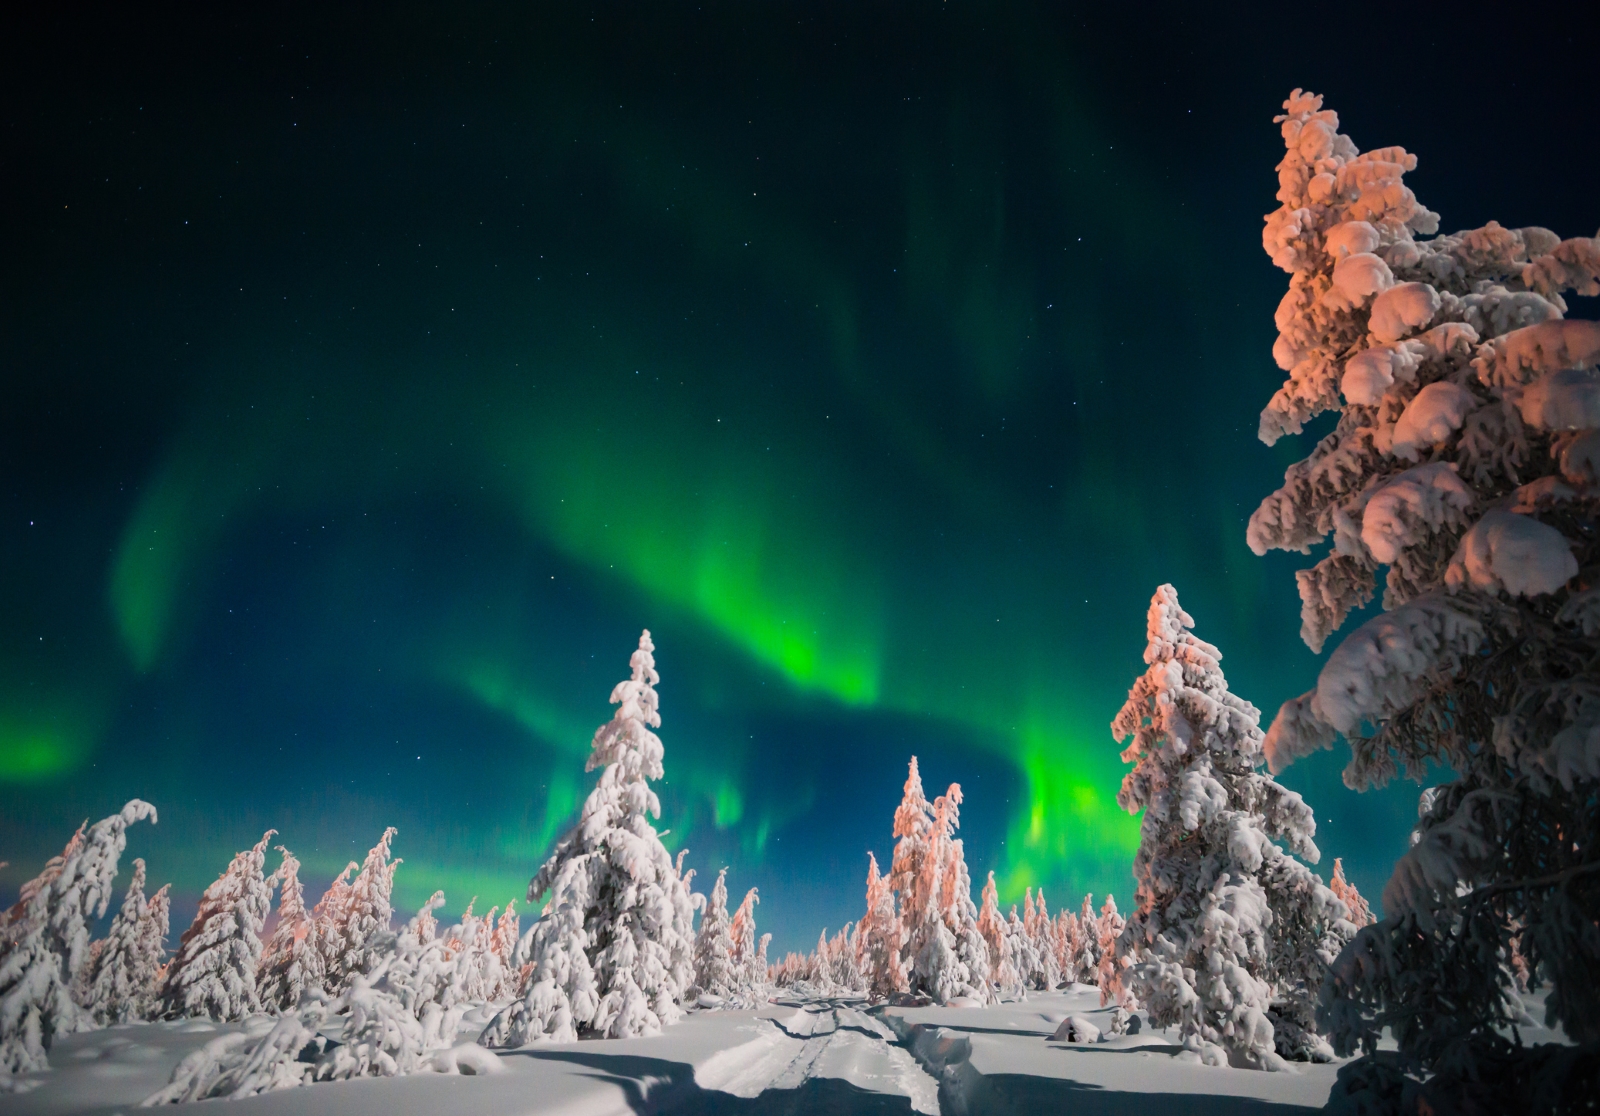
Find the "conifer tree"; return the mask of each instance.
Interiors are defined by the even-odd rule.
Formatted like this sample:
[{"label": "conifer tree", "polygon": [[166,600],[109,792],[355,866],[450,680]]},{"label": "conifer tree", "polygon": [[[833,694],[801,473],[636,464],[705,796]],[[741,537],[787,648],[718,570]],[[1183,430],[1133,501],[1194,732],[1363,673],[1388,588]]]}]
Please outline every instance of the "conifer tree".
[{"label": "conifer tree", "polygon": [[869,995],[877,999],[884,999],[906,990],[906,975],[902,959],[903,949],[903,923],[896,906],[890,877],[882,877],[874,855],[869,852],[869,870],[866,888],[866,913],[861,920],[858,936],[860,942],[861,966]]},{"label": "conifer tree", "polygon": [[[1311,996],[1338,947],[1354,932],[1339,901],[1305,866],[1278,847],[1276,840],[1315,863],[1314,818],[1302,798],[1255,769],[1263,760],[1258,710],[1228,691],[1217,649],[1192,635],[1193,619],[1181,609],[1175,589],[1165,584],[1155,593],[1148,611],[1146,669],[1111,726],[1116,739],[1133,738],[1121,758],[1135,766],[1125,777],[1118,801],[1129,812],[1145,811],[1136,859],[1137,903],[1124,931],[1122,952],[1133,958],[1130,986],[1157,1026],[1178,1025],[1186,1045],[1205,1061],[1261,1069],[1281,1069],[1284,1056],[1327,1058],[1327,1045],[1314,1034]],[[1087,898],[1082,921],[1092,925],[1095,916]]]},{"label": "conifer tree", "polygon": [[166,931],[165,886],[160,894],[162,901],[154,910],[144,894],[146,868],[144,860],[135,858],[132,880],[106,938],[98,942],[92,967],[86,966],[84,1004],[98,1025],[143,1020],[150,1009],[156,972],[161,963]]},{"label": "conifer tree", "polygon": [[1092,899],[1092,893],[1086,893],[1077,920],[1079,928],[1078,949],[1075,959],[1075,971],[1072,979],[1077,983],[1092,985],[1097,984],[1100,969],[1101,949],[1098,933],[1098,921]]},{"label": "conifer tree", "polygon": [[734,997],[738,990],[733,961],[734,946],[729,913],[727,907],[726,866],[719,872],[701,921],[694,948],[695,969],[694,988],[699,995],[712,997],[725,1002]]},{"label": "conifer tree", "polygon": [[392,897],[394,873],[402,861],[390,858],[390,846],[397,829],[387,826],[376,845],[368,853],[353,881],[344,889],[337,880],[329,893],[337,892],[317,930],[326,965],[325,980],[330,992],[337,994],[348,988],[354,974],[371,972],[382,958],[381,944],[390,931],[393,916]]},{"label": "conifer tree", "polygon": [[260,1001],[265,1010],[288,1011],[296,1008],[307,990],[325,990],[324,958],[319,943],[317,922],[306,908],[302,884],[298,877],[300,863],[285,846],[277,846],[282,858],[275,875],[280,888],[279,917],[272,936],[264,947],[257,983]]},{"label": "conifer tree", "polygon": [[989,871],[982,893],[982,902],[977,925],[987,945],[992,964],[992,980],[999,996],[1014,999],[1023,998],[1025,984],[1023,976],[1018,970],[1015,944],[1010,939],[1006,922],[999,912],[994,872]]},{"label": "conifer tree", "polygon": [[85,1029],[93,1022],[72,999],[71,991],[89,954],[89,923],[103,916],[109,902],[120,856],[126,845],[126,828],[134,822],[148,818],[154,823],[157,814],[150,804],[134,798],[119,811],[87,828],[80,826],[60,856],[50,859],[41,874],[23,885],[18,902],[0,918],[0,1073],[7,1075],[48,1069],[47,1053],[56,1035]]},{"label": "conifer tree", "polygon": [[261,1010],[256,983],[262,948],[259,934],[271,906],[271,886],[262,872],[267,845],[276,830],[268,830],[253,848],[238,853],[223,874],[203,894],[194,921],[182,935],[177,952],[169,964],[161,993],[160,1011],[166,1018],[205,1017],[220,1021],[234,1021]]},{"label": "conifer tree", "polygon": [[[1549,1107],[1600,1090],[1600,811],[1600,698],[1593,667],[1600,642],[1600,372],[1600,322],[1567,318],[1566,292],[1600,295],[1600,237],[1563,239],[1545,228],[1487,226],[1435,237],[1440,223],[1404,183],[1418,159],[1398,146],[1360,152],[1319,96],[1295,89],[1277,119],[1287,151],[1277,168],[1280,208],[1267,216],[1262,246],[1289,278],[1273,355],[1289,375],[1262,413],[1260,437],[1269,443],[1329,410],[1339,421],[1252,515],[1246,540],[1258,555],[1275,548],[1309,553],[1331,535],[1332,551],[1298,575],[1305,642],[1318,650],[1373,593],[1383,570],[1383,612],[1348,633],[1325,660],[1313,689],[1281,707],[1264,744],[1274,770],[1343,736],[1352,750],[1344,780],[1360,790],[1439,764],[1453,779],[1427,798],[1417,834],[1383,891],[1384,920],[1362,929],[1340,958],[1324,991],[1323,1015],[1340,1053],[1374,1052],[1385,1027],[1394,1033],[1400,1052],[1349,1072],[1346,1095],[1431,1097],[1429,1107],[1528,1108],[1536,1081]],[[1522,1049],[1515,1023],[1522,1011],[1506,961],[1519,941],[1534,972],[1550,980],[1545,1012],[1585,1053]]]},{"label": "conifer tree", "polygon": [[586,770],[604,769],[575,826],[562,838],[529,885],[529,902],[548,892],[544,918],[533,928],[528,950],[535,969],[524,997],[496,1016],[479,1040],[485,1045],[516,1045],[543,1039],[572,1042],[581,1031],[613,1038],[652,1034],[680,1018],[682,997],[693,980],[693,903],[679,870],[648,819],[660,816],[660,803],[649,782],[663,777],[661,741],[651,729],[660,725],[653,643],[645,630],[630,661],[631,677],[615,686],[610,700],[619,707],[611,720],[596,731]]},{"label": "conifer tree", "polygon": [[1367,902],[1354,885],[1347,880],[1343,872],[1341,858],[1335,858],[1333,872],[1328,886],[1333,893],[1346,907],[1348,918],[1357,929],[1373,924],[1376,920]]},{"label": "conifer tree", "polygon": [[1043,990],[1054,990],[1061,982],[1062,978],[1056,946],[1053,921],[1049,914],[1042,886],[1038,892],[1036,901],[1029,907],[1030,917],[1024,922],[1032,939],[1036,958],[1036,970],[1029,976],[1033,987]]},{"label": "conifer tree", "polygon": [[915,956],[920,943],[914,942],[918,927],[926,921],[927,908],[933,899],[924,892],[926,875],[926,855],[933,824],[932,809],[924,794],[917,760],[914,755],[910,760],[902,801],[894,815],[892,834],[896,841],[889,876],[889,886],[897,897],[902,929],[901,963],[909,982],[915,966]]},{"label": "conifer tree", "polygon": [[750,888],[732,917],[728,934],[732,943],[731,962],[739,995],[746,1000],[759,994],[760,987],[765,983],[765,964],[759,960],[754,909],[759,902],[758,889]]},{"label": "conifer tree", "polygon": [[1019,977],[1025,986],[1031,986],[1033,974],[1041,968],[1034,940],[1027,930],[1025,919],[1019,917],[1017,907],[1014,903],[1009,913],[1006,929],[1009,955],[1013,958]]}]

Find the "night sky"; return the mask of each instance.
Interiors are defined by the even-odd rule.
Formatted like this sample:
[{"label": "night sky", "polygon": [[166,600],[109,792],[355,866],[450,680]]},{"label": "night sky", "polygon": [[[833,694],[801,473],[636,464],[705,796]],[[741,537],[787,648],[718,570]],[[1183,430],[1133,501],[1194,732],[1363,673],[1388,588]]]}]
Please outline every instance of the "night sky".
[{"label": "night sky", "polygon": [[[829,5],[805,3],[271,11],[63,11],[4,35],[0,139],[0,861],[0,897],[12,895],[79,823],[143,796],[162,816],[129,842],[186,903],[268,825],[301,857],[312,893],[393,823],[402,911],[442,886],[451,912],[516,897],[587,789],[583,758],[643,627],[656,639],[667,775],[661,825],[702,876],[730,864],[730,892],[761,887],[760,921],[781,952],[860,915],[868,849],[884,863],[908,756],[918,754],[930,795],[959,780],[972,875],[994,870],[1007,901],[1042,883],[1054,906],[1109,889],[1127,899],[1138,823],[1115,806],[1123,768],[1107,725],[1142,666],[1144,610],[1157,583],[1173,581],[1238,692],[1267,712],[1311,685],[1318,661],[1298,640],[1297,556],[1252,557],[1244,520],[1328,423],[1269,449],[1255,440],[1256,415],[1277,384],[1271,315],[1287,283],[1259,248],[1282,144],[1271,118],[1294,85],[1323,92],[1361,148],[1400,143],[1422,158],[1409,182],[1450,231],[1494,219],[1586,236],[1598,225],[1591,37],[1558,5],[1504,57],[1487,24],[1335,27],[1271,16],[1200,22],[1143,6]],[[1342,748],[1285,774],[1316,808],[1325,876],[1335,855],[1374,898],[1414,818],[1415,785],[1359,796],[1341,786]]]}]

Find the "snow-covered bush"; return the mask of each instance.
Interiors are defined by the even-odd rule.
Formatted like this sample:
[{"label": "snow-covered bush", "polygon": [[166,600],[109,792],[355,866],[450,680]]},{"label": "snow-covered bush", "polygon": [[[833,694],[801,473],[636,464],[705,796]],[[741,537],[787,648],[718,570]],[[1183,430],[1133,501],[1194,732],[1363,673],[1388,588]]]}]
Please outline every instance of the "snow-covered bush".
[{"label": "snow-covered bush", "polygon": [[1448,766],[1456,778],[1430,800],[1419,833],[1384,892],[1385,920],[1363,930],[1338,963],[1326,991],[1325,1017],[1340,1051],[1373,1050],[1381,1027],[1394,1026],[1407,1069],[1441,1074],[1431,1086],[1443,1098],[1477,1058],[1514,1082],[1517,1043],[1497,1031],[1513,1020],[1507,957],[1518,925],[1528,963],[1551,983],[1547,1016],[1581,1044],[1600,1043],[1600,879],[1594,835],[1600,827],[1600,684],[1594,668],[1600,626],[1595,455],[1600,446],[1600,323],[1568,319],[1564,291],[1600,295],[1600,240],[1495,224],[1427,240],[1439,223],[1403,183],[1417,159],[1396,146],[1361,154],[1317,96],[1296,90],[1277,119],[1288,151],[1278,168],[1280,208],[1265,219],[1264,248],[1291,280],[1277,316],[1275,355],[1289,377],[1262,413],[1261,436],[1268,443],[1328,410],[1339,422],[1252,516],[1247,539],[1257,554],[1275,548],[1305,552],[1331,536],[1331,552],[1299,575],[1304,639],[1315,650],[1372,594],[1385,567],[1384,613],[1351,632],[1327,660],[1313,690],[1282,707],[1265,745],[1274,770],[1344,735],[1353,751],[1344,779],[1357,790],[1384,783],[1401,770],[1420,779],[1429,762]]},{"label": "snow-covered bush", "polygon": [[[1259,711],[1228,690],[1217,649],[1196,637],[1171,585],[1162,585],[1149,606],[1144,671],[1111,726],[1114,738],[1133,738],[1121,757],[1136,766],[1124,778],[1118,801],[1129,812],[1145,811],[1135,860],[1136,906],[1123,932],[1120,952],[1132,961],[1127,984],[1158,1026],[1177,1024],[1190,1050],[1206,1061],[1263,1069],[1282,1069],[1284,1056],[1326,1058],[1326,1048],[1312,1030],[1313,998],[1327,964],[1354,930],[1333,893],[1275,841],[1315,863],[1314,817],[1301,798],[1255,768],[1263,761]],[[1092,927],[1096,917],[1088,900],[1079,921]]]},{"label": "snow-covered bush", "polygon": [[611,720],[596,731],[586,769],[605,768],[584,804],[579,821],[562,839],[529,884],[529,902],[548,892],[543,919],[532,929],[528,955],[534,966],[524,997],[498,1014],[479,1040],[486,1046],[518,1045],[539,1040],[574,1041],[580,1032],[616,1038],[652,1034],[680,1018],[682,998],[693,980],[693,905],[687,886],[649,819],[660,815],[660,802],[648,782],[663,777],[661,741],[651,729],[660,725],[652,640],[646,630],[631,658],[631,677],[615,686],[610,700],[619,707]]},{"label": "snow-covered bush", "polygon": [[287,848],[278,846],[282,859],[275,875],[280,891],[277,926],[264,948],[257,976],[257,990],[262,1008],[271,1011],[290,1011],[296,1008],[307,990],[325,990],[325,962],[319,943],[317,923],[305,906],[303,887],[298,877],[299,862]]},{"label": "snow-covered bush", "polygon": [[60,856],[50,859],[41,874],[22,886],[18,902],[0,917],[0,1091],[6,1088],[14,1074],[48,1069],[47,1053],[56,1035],[85,1029],[93,1024],[72,998],[71,991],[89,954],[90,924],[106,912],[129,825],[142,819],[156,820],[156,811],[150,804],[134,798],[117,813],[75,833]]},{"label": "snow-covered bush", "polygon": [[205,1017],[221,1021],[238,1020],[261,1010],[256,981],[262,948],[259,935],[270,908],[272,885],[262,873],[267,845],[276,831],[269,829],[255,846],[237,854],[223,874],[203,893],[194,921],[181,937],[178,949],[168,966],[160,997],[160,1013],[167,1018]]},{"label": "snow-covered bush", "polygon": [[147,1019],[151,1014],[168,931],[168,884],[148,899],[144,893],[146,867],[143,859],[134,859],[134,875],[106,938],[94,944],[92,963],[85,965],[82,982],[85,992],[81,1002],[98,1025]]}]

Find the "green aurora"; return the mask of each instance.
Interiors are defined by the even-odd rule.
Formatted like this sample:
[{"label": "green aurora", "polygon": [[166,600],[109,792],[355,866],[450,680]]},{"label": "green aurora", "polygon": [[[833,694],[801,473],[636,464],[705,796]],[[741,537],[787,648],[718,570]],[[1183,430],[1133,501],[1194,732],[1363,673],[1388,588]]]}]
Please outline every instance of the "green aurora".
[{"label": "green aurora", "polygon": [[[444,887],[453,910],[515,897],[586,791],[583,757],[640,627],[653,629],[663,678],[664,828],[704,877],[726,862],[732,887],[761,886],[763,919],[786,949],[857,915],[869,848],[884,860],[907,757],[918,754],[930,789],[963,783],[968,860],[1014,900],[1030,885],[1075,905],[1085,890],[1127,892],[1138,825],[1114,801],[1123,768],[1107,725],[1140,664],[1148,595],[1172,580],[1241,692],[1268,712],[1312,677],[1317,660],[1298,643],[1292,561],[1249,556],[1243,520],[1306,440],[1257,445],[1254,416],[1279,378],[1269,354],[1280,281],[1258,249],[1279,144],[1269,117],[1291,84],[1319,81],[1368,143],[1402,142],[1431,158],[1429,128],[1370,93],[1347,106],[1336,73],[1286,66],[1209,87],[1180,27],[1130,63],[1068,14],[927,12],[903,26],[862,13],[709,9],[624,18],[498,11],[448,21],[409,10],[381,28],[325,16],[298,25],[190,27],[138,63],[109,24],[58,74],[36,59],[4,181],[12,228],[0,344],[8,381],[0,760],[0,885],[13,890],[86,817],[140,795],[162,812],[133,850],[190,897],[268,825],[318,874],[330,877],[395,823],[402,906]],[[1326,823],[1318,841],[1374,893],[1404,840],[1416,788],[1355,797],[1328,755],[1290,774]]]}]

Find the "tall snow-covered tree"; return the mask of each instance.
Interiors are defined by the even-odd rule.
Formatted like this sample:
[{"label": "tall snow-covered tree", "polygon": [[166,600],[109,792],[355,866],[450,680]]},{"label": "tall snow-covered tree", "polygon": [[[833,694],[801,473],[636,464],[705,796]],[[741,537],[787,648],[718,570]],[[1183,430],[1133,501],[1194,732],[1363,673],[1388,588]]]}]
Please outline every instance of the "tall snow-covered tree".
[{"label": "tall snow-covered tree", "polygon": [[759,902],[758,889],[750,887],[732,917],[729,930],[732,947],[731,959],[740,995],[747,998],[756,996],[765,981],[765,963],[759,959],[754,908]]},{"label": "tall snow-covered tree", "polygon": [[1044,892],[1041,886],[1035,899],[1030,888],[1025,898],[1026,915],[1024,925],[1032,941],[1035,967],[1028,977],[1031,987],[1042,990],[1052,990],[1060,984],[1062,978],[1055,938],[1055,928],[1047,907]]},{"label": "tall snow-covered tree", "polygon": [[237,1020],[261,1010],[256,981],[262,949],[259,935],[271,906],[271,885],[263,874],[266,849],[276,830],[268,830],[254,847],[237,854],[223,874],[203,893],[194,921],[183,934],[176,953],[168,965],[158,1010],[167,1018],[203,1017],[221,1021]]},{"label": "tall snow-covered tree", "polygon": [[1376,921],[1369,904],[1352,883],[1347,880],[1342,869],[1342,858],[1335,858],[1333,870],[1328,887],[1346,907],[1348,918],[1357,929],[1369,925]]},{"label": "tall snow-covered tree", "polygon": [[727,907],[726,866],[719,871],[704,912],[694,946],[694,989],[700,995],[712,997],[725,1002],[737,995],[739,983],[733,964],[734,943],[732,938],[730,917]]},{"label": "tall snow-covered tree", "polygon": [[263,951],[257,979],[258,994],[262,1006],[267,1010],[288,1011],[296,1008],[307,990],[325,990],[325,963],[318,939],[317,924],[305,904],[303,886],[298,877],[300,863],[286,847],[278,846],[282,859],[275,875],[280,891],[277,924]]},{"label": "tall snow-covered tree", "polygon": [[[1133,960],[1129,985],[1156,1025],[1178,1025],[1186,1045],[1208,1062],[1263,1069],[1282,1069],[1284,1057],[1326,1057],[1326,1044],[1313,1033],[1313,996],[1327,965],[1353,931],[1336,896],[1275,840],[1315,863],[1314,818],[1301,797],[1255,769],[1263,761],[1259,711],[1228,690],[1216,648],[1192,635],[1193,619],[1182,609],[1170,584],[1157,589],[1148,611],[1146,669],[1111,726],[1117,740],[1132,738],[1121,758],[1135,765],[1123,781],[1118,801],[1130,813],[1145,811],[1135,860],[1136,906],[1123,933],[1122,952]],[[1080,921],[1092,928],[1096,916],[1087,897]]]},{"label": "tall snow-covered tree", "polygon": [[1101,954],[1097,926],[1098,922],[1092,899],[1092,893],[1086,893],[1077,920],[1079,931],[1072,978],[1077,983],[1093,985],[1098,982]]},{"label": "tall snow-covered tree", "polygon": [[858,925],[860,964],[869,994],[873,998],[884,999],[906,990],[906,974],[902,957],[904,936],[902,919],[897,909],[890,877],[882,876],[874,855],[869,851],[869,870],[866,887],[866,912]]},{"label": "tall snow-covered tree", "polygon": [[525,996],[496,1016],[479,1040],[486,1045],[517,1045],[542,1039],[573,1041],[582,1032],[616,1038],[652,1034],[680,1018],[682,998],[693,980],[693,902],[682,877],[649,819],[660,815],[660,803],[649,782],[663,777],[663,745],[651,728],[660,726],[653,642],[646,630],[631,658],[631,677],[615,686],[610,699],[618,707],[612,719],[596,731],[586,770],[604,769],[576,824],[561,840],[529,885],[529,902],[548,892],[544,918],[533,928],[529,949],[535,967]]},{"label": "tall snow-covered tree", "polygon": [[[1440,1103],[1470,1086],[1489,1105],[1524,1105],[1528,1066],[1544,1065],[1546,1082],[1559,1078],[1548,1057],[1519,1050],[1509,1028],[1520,1011],[1504,961],[1519,931],[1528,962],[1549,980],[1548,1021],[1591,1050],[1586,1065],[1600,1066],[1600,686],[1593,672],[1600,637],[1600,323],[1566,318],[1565,292],[1600,294],[1600,238],[1563,239],[1541,227],[1483,227],[1425,240],[1440,218],[1419,203],[1403,179],[1417,158],[1396,146],[1360,153],[1318,96],[1295,90],[1277,119],[1288,151],[1278,166],[1280,208],[1268,215],[1262,243],[1276,265],[1290,274],[1273,353],[1289,376],[1261,414],[1261,438],[1269,443],[1326,410],[1340,415],[1332,431],[1253,514],[1246,539],[1258,554],[1274,548],[1307,552],[1332,535],[1332,551],[1299,575],[1304,638],[1316,650],[1369,598],[1384,569],[1383,612],[1346,635],[1322,666],[1314,689],[1285,704],[1270,727],[1265,748],[1275,770],[1342,735],[1352,748],[1345,778],[1350,787],[1378,786],[1402,771],[1420,778],[1429,762],[1446,766],[1456,777],[1429,800],[1417,837],[1382,893],[1385,918],[1362,930],[1335,968],[1324,1009],[1336,1047],[1373,1051],[1382,1027],[1393,1027],[1412,1086],[1390,1075],[1382,1089],[1412,1088],[1421,1074]],[[1579,1093],[1600,1084],[1594,1075],[1570,1086]],[[1370,1059],[1371,1089],[1387,1071]]]},{"label": "tall snow-covered tree", "polygon": [[1121,1034],[1126,1032],[1131,1010],[1138,1005],[1127,985],[1126,976],[1126,959],[1119,950],[1119,942],[1127,921],[1120,915],[1113,895],[1108,893],[1094,928],[1098,950],[1097,977],[1101,1006],[1114,1005],[1110,1029],[1111,1033]]},{"label": "tall snow-covered tree", "polygon": [[0,918],[0,1072],[6,1076],[48,1068],[47,1052],[56,1035],[85,1029],[93,1023],[74,1001],[70,993],[88,956],[90,923],[105,915],[129,825],[147,818],[154,822],[157,814],[150,804],[134,798],[119,812],[75,833],[60,856],[51,859],[39,876],[23,885],[18,902]]},{"label": "tall snow-covered tree", "polygon": [[146,867],[143,859],[134,859],[134,875],[106,938],[101,941],[91,970],[84,973],[85,1006],[98,1025],[143,1020],[151,1010],[157,971],[161,964],[167,930],[166,885],[158,893],[160,902],[153,902],[145,897]]},{"label": "tall snow-covered tree", "polygon": [[933,825],[933,809],[923,790],[917,759],[914,755],[910,760],[902,801],[894,815],[892,834],[896,841],[889,876],[889,886],[896,896],[901,919],[901,962],[909,980],[914,969],[916,952],[921,944],[913,941],[917,928],[926,921],[927,908],[935,900],[924,891],[927,874],[925,862]]},{"label": "tall snow-covered tree", "polygon": [[390,846],[397,829],[388,826],[367,856],[347,888],[340,888],[337,880],[334,886],[339,891],[317,927],[318,944],[325,958],[325,980],[329,991],[336,994],[348,988],[354,974],[371,972],[382,959],[382,945],[390,932],[393,915],[392,894],[395,871],[403,860],[390,858]]},{"label": "tall snow-covered tree", "polygon": [[1018,971],[1015,943],[1011,942],[1006,923],[999,910],[994,873],[989,871],[981,896],[982,902],[976,926],[984,938],[992,962],[991,969],[992,982],[999,996],[1014,999],[1022,999],[1025,993],[1024,975]]},{"label": "tall snow-covered tree", "polygon": [[[960,841],[953,836],[959,824],[959,808],[962,798],[959,784],[951,784],[946,794],[938,797],[932,805],[930,823],[918,838],[921,873],[909,892],[910,909],[919,913],[919,920],[908,927],[911,961],[908,973],[909,990],[926,994],[942,1004],[959,995],[986,1003],[993,999],[988,950],[976,926],[977,910],[970,895],[970,880]],[[908,801],[912,801],[912,785],[908,779]],[[897,813],[896,833],[902,830]],[[902,860],[897,846],[896,861]],[[920,793],[920,778],[915,789]]]}]

